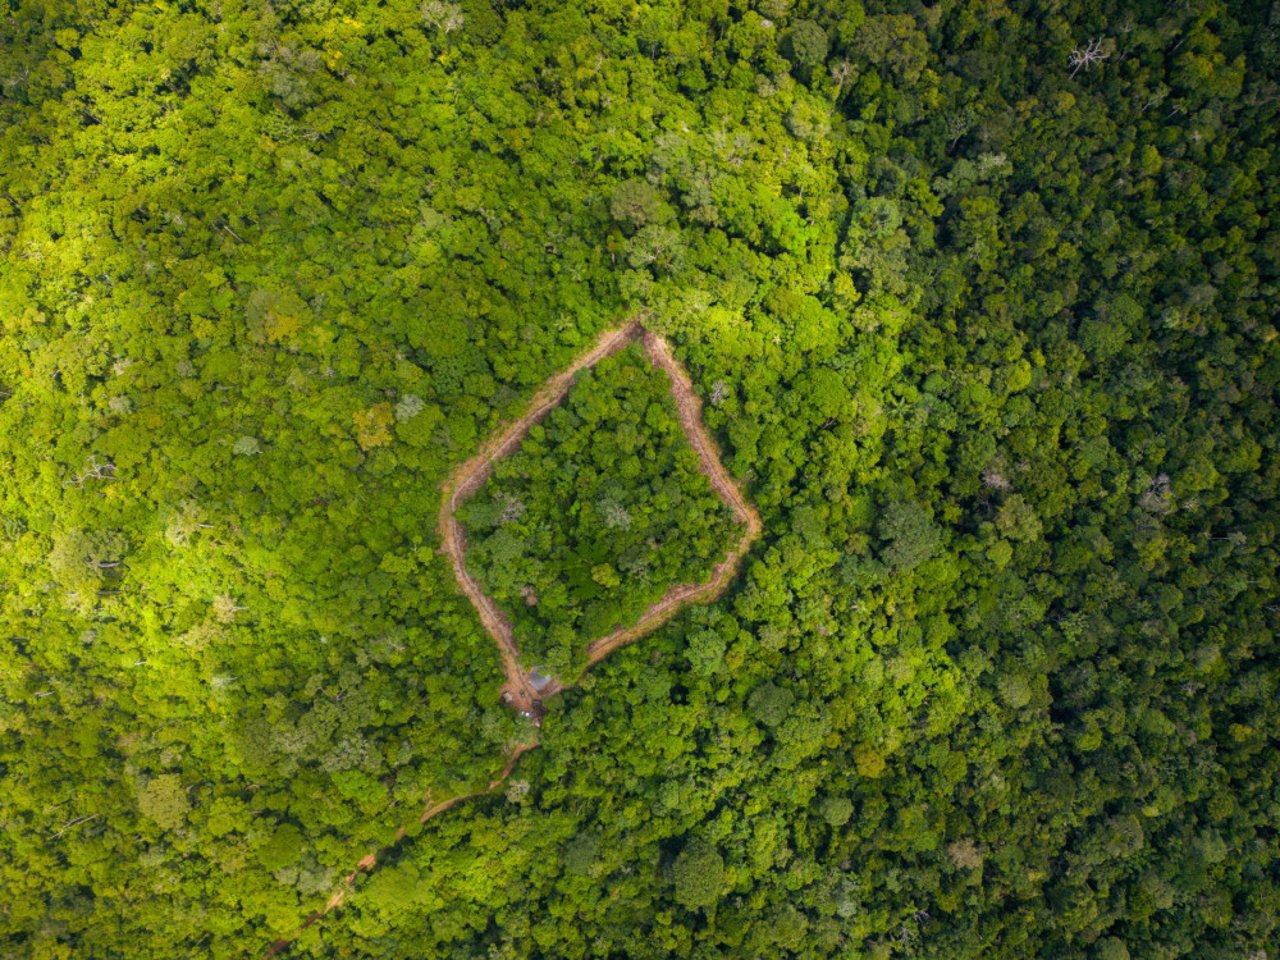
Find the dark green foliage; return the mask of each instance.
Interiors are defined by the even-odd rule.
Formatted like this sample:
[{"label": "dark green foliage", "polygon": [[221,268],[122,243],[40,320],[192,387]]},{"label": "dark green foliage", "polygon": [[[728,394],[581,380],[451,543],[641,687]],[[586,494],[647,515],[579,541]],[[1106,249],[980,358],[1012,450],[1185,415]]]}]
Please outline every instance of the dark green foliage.
[{"label": "dark green foliage", "polygon": [[816,69],[820,70],[826,59],[830,47],[826,32],[821,25],[812,20],[801,20],[796,22],[792,28],[789,40],[792,57],[806,75],[810,75]]},{"label": "dark green foliage", "polygon": [[885,506],[877,527],[878,533],[885,544],[882,554],[886,563],[896,570],[910,570],[934,555],[941,541],[941,530],[931,519],[926,509],[914,501],[892,500]]},{"label": "dark green foliage", "polygon": [[579,835],[569,842],[565,848],[564,861],[566,869],[570,874],[588,876],[597,862],[600,850],[599,837],[589,832]]},{"label": "dark green foliage", "polygon": [[751,713],[761,723],[770,728],[777,727],[786,717],[795,698],[791,691],[777,686],[769,681],[752,691],[748,704]]},{"label": "dark green foliage", "polygon": [[664,205],[659,195],[652,185],[642,179],[632,178],[617,185],[611,194],[609,208],[614,219],[622,224],[628,225],[634,230],[664,219]]}]

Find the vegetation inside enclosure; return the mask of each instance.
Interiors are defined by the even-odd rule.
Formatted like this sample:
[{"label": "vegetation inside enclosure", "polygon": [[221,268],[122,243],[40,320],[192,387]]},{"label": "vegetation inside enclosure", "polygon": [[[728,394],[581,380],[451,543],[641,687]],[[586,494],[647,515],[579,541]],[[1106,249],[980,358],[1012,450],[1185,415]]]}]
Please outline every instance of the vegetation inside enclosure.
[{"label": "vegetation inside enclosure", "polygon": [[526,662],[557,676],[569,675],[582,667],[587,643],[634,622],[673,585],[703,582],[742,535],[730,512],[702,473],[676,414],[667,376],[648,362],[634,344],[579,375],[565,402],[532,428],[515,454],[495,463],[490,481],[459,512],[469,536],[467,559],[485,590],[512,619],[515,637]]},{"label": "vegetation inside enclosure", "polygon": [[[1273,960],[1280,937],[1280,556],[1280,335],[1280,8],[1272,2],[1031,0],[510,0],[7,0],[0,18],[0,956],[20,958],[245,958],[289,939],[294,956],[322,958],[1005,958]],[[578,687],[547,700],[541,730],[501,704],[504,657],[440,551],[442,484],[604,332],[642,314],[687,369],[728,470],[763,524],[728,589],[597,664]],[[550,534],[582,546],[601,500],[552,481],[559,470],[616,484],[634,526],[684,522],[679,510],[634,514],[640,488],[674,491],[709,515],[714,501],[685,453],[641,461],[639,477],[596,469],[591,446],[556,457],[597,408],[619,419],[618,443],[682,444],[623,414],[663,377],[648,369],[610,396],[591,392],[637,363],[626,355],[590,376],[494,483],[528,484],[521,523],[579,503]],[[531,634],[564,565],[565,661],[613,610],[573,592],[576,555],[504,553],[481,494],[472,506],[477,573],[518,597],[522,563],[552,585],[502,606]],[[716,521],[699,520],[694,535],[658,538],[657,567],[714,563]],[[418,825],[422,809],[483,792],[535,734],[540,741],[492,791]],[[600,576],[631,605],[649,588],[617,558]]]}]

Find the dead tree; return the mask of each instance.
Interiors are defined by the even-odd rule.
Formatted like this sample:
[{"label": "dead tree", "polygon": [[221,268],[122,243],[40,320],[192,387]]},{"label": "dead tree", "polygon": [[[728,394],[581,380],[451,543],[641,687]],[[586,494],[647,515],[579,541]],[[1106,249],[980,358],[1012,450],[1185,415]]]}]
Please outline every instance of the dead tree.
[{"label": "dead tree", "polygon": [[1104,49],[1102,41],[1090,39],[1084,48],[1076,47],[1069,56],[1069,65],[1073,67],[1071,75],[1072,79],[1081,68],[1088,69],[1095,64],[1104,61],[1110,57],[1110,51]]}]

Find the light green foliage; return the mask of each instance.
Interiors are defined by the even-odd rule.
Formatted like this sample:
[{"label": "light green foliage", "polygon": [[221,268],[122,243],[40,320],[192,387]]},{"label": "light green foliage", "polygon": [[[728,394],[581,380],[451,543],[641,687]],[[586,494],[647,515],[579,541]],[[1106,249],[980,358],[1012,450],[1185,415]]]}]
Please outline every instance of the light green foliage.
[{"label": "light green foliage", "polygon": [[294,863],[302,852],[302,835],[295,825],[286,823],[264,833],[257,850],[258,859],[268,870],[276,870]]},{"label": "light green foliage", "polygon": [[695,837],[688,840],[674,862],[673,870],[676,901],[689,909],[699,909],[712,907],[720,897],[723,882],[724,862],[722,856],[712,845],[702,838]]},{"label": "light green foliage", "polygon": [[997,514],[995,522],[1002,535],[1016,541],[1029,541],[1038,539],[1042,530],[1042,525],[1035,511],[1020,494],[1015,493],[1006,498]]},{"label": "light green foliage", "polygon": [[145,785],[138,789],[138,808],[143,815],[165,829],[174,829],[183,825],[190,810],[190,804],[180,777],[174,774],[162,774],[149,779]]},{"label": "light green foliage", "polygon": [[846,797],[829,797],[821,803],[821,813],[824,820],[832,827],[839,827],[847,823],[853,812],[853,803]]}]

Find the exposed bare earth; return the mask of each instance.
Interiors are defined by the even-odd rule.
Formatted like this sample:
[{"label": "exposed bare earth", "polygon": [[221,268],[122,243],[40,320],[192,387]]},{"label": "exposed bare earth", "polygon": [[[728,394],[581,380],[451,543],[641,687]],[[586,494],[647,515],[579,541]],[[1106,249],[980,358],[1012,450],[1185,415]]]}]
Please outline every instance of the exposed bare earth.
[{"label": "exposed bare earth", "polygon": [[[688,604],[710,601],[719,595],[734,577],[743,557],[762,530],[761,519],[723,466],[716,445],[702,422],[701,403],[683,366],[674,357],[664,337],[644,327],[641,316],[602,334],[594,346],[549,380],[535,394],[524,413],[482,445],[476,455],[459,465],[445,481],[439,520],[443,551],[449,558],[458,585],[476,609],[482,623],[498,647],[505,679],[501,698],[514,709],[537,720],[542,714],[542,700],[577,684],[588,669],[618,649],[654,631]],[[515,451],[530,429],[565,398],[578,372],[617,352],[639,339],[653,364],[668,375],[680,423],[712,487],[744,526],[743,535],[703,583],[675,584],[633,624],[591,641],[587,649],[587,666],[567,685],[555,678],[537,690],[522,662],[509,620],[466,569],[464,561],[467,539],[455,511],[487,481],[494,463]],[[434,803],[429,795],[418,822],[423,823],[462,802],[492,792],[507,779],[521,755],[537,746],[537,741],[519,744],[509,755],[501,772],[485,789]],[[376,866],[380,852],[364,856],[325,905],[307,917],[302,926],[304,930],[341,905],[358,876]],[[293,940],[278,940],[265,952],[268,958],[287,948]],[[408,828],[400,827],[392,846],[404,837]]]},{"label": "exposed bare earth", "polygon": [[617,649],[655,630],[687,604],[715,599],[733,578],[743,557],[762,529],[761,521],[756,511],[746,500],[722,464],[714,441],[707,432],[701,417],[701,403],[684,368],[673,356],[668,343],[660,335],[645,329],[641,338],[650,359],[669,376],[679,419],[690,444],[698,456],[701,469],[721,498],[744,526],[744,531],[738,542],[714,569],[705,583],[675,585],[634,624],[592,641],[588,647],[588,669]]},{"label": "exposed bare earth", "polygon": [[722,465],[715,443],[702,423],[701,402],[684,368],[674,357],[665,339],[635,319],[602,335],[594,346],[542,386],[523,415],[487,442],[477,454],[456,468],[445,484],[440,519],[444,551],[450,558],[456,579],[499,648],[506,678],[502,698],[521,713],[538,716],[542,700],[566,688],[557,678],[537,691],[522,663],[509,620],[465,568],[466,535],[455,515],[457,507],[481,487],[491,473],[493,463],[515,451],[532,425],[540,421],[566,397],[576,375],[639,338],[653,364],[667,374],[680,423],[699,460],[700,467],[721,499],[731,508],[745,532],[705,582],[674,585],[634,623],[590,642],[586,667],[569,685],[575,685],[584,673],[615,650],[654,631],[686,605],[715,598],[735,576],[741,560],[762,529],[759,517]]},{"label": "exposed bare earth", "polygon": [[506,681],[502,690],[503,699],[520,712],[534,715],[542,698],[551,692],[545,688],[540,695],[520,664],[519,653],[509,620],[465,568],[464,558],[467,544],[465,532],[455,515],[457,508],[480,488],[489,477],[493,463],[515,451],[533,425],[542,419],[563,400],[572,386],[576,374],[624,348],[643,332],[639,320],[632,320],[621,327],[605,332],[593,347],[545,383],[534,396],[524,414],[485,443],[477,454],[457,467],[445,482],[439,520],[444,552],[450,559],[458,584],[476,609],[484,626],[498,646]]}]

